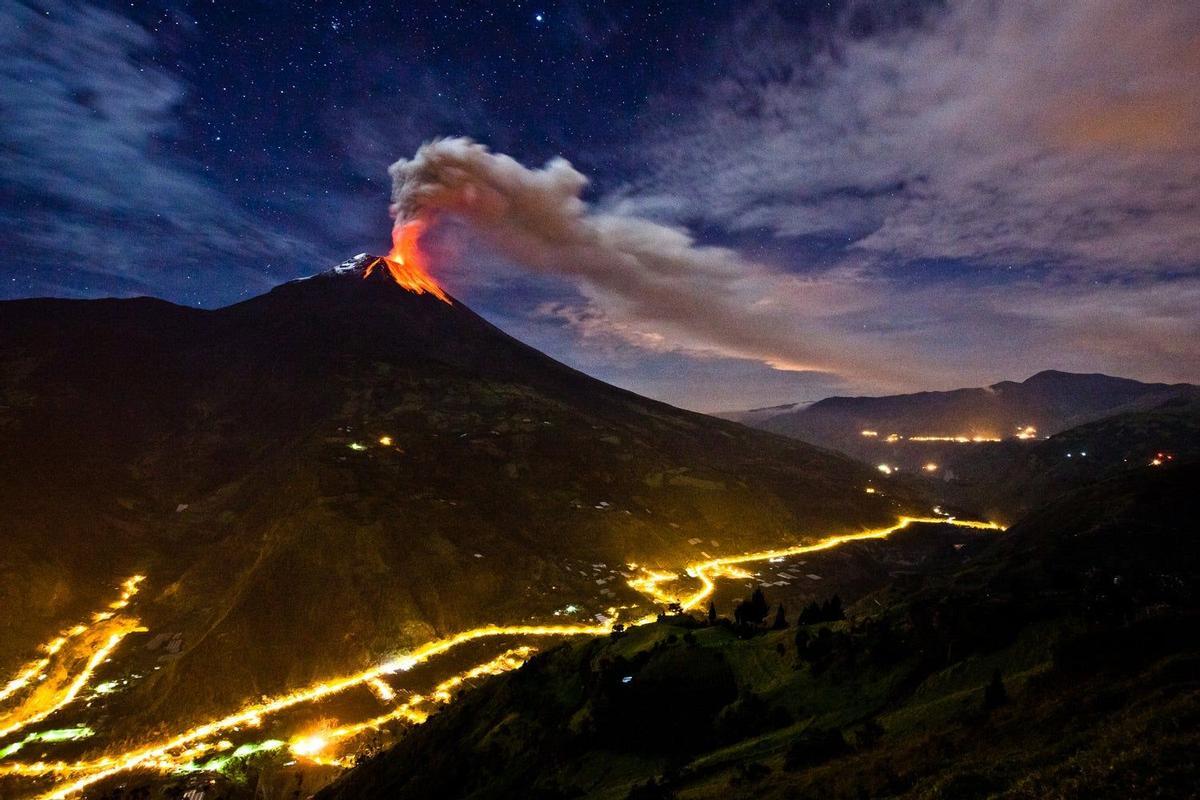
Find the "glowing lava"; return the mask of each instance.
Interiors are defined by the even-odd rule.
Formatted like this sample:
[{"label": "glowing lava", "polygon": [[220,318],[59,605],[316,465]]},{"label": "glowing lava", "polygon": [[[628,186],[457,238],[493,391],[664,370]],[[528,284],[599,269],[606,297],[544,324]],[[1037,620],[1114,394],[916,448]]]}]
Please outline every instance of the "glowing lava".
[{"label": "glowing lava", "polygon": [[427,225],[421,220],[414,220],[394,227],[392,232],[393,246],[388,255],[374,260],[366,268],[364,278],[370,276],[378,265],[384,265],[396,283],[408,290],[418,294],[429,293],[450,305],[451,301],[429,272],[427,261],[419,246],[419,241]]}]

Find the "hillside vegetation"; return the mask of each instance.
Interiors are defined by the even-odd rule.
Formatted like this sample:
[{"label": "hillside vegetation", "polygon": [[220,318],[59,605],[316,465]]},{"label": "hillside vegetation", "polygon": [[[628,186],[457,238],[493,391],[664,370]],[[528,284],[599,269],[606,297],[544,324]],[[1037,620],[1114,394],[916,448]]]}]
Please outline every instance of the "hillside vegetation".
[{"label": "hillside vegetation", "polygon": [[1036,511],[961,567],[897,581],[851,608],[849,619],[769,630],[674,616],[614,638],[564,645],[470,693],[390,750],[367,762],[321,793],[322,800],[441,797],[738,798],[983,797],[1062,798],[1188,797],[1200,778],[1200,631],[1195,580],[1200,568],[1196,536],[1198,467],[1188,465],[1098,482]]}]

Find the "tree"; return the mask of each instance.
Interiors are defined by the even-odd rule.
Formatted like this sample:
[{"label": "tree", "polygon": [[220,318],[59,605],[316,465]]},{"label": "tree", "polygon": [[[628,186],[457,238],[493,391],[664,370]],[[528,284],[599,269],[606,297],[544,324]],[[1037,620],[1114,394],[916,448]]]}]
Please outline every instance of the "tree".
[{"label": "tree", "polygon": [[755,590],[751,598],[740,602],[735,606],[734,614],[735,622],[740,626],[744,625],[751,626],[761,626],[765,620],[770,610],[769,606],[761,587]]},{"label": "tree", "polygon": [[754,592],[748,603],[748,607],[746,610],[746,620],[749,624],[760,625],[764,622],[770,609],[767,601],[761,587],[758,587]]},{"label": "tree", "polygon": [[809,603],[802,611],[798,619],[798,625],[810,625],[825,622],[831,622],[845,619],[845,616],[840,595],[835,595],[820,605],[815,601]]},{"label": "tree", "polygon": [[845,619],[842,603],[839,595],[835,594],[831,599],[824,604],[821,610],[822,611],[823,621],[836,621]]},{"label": "tree", "polygon": [[997,668],[994,672],[990,683],[985,687],[983,705],[984,709],[990,711],[1004,705],[1008,702],[1008,697],[1006,689],[1003,683],[1000,671]]},{"label": "tree", "polygon": [[809,640],[809,634],[804,627],[799,627],[796,633],[795,642],[798,654],[802,658],[805,656]]},{"label": "tree", "polygon": [[717,617],[717,613],[715,607],[715,603],[710,598],[710,602],[708,608],[708,622],[711,624],[715,624]]},{"label": "tree", "polygon": [[787,629],[788,625],[786,618],[785,609],[782,603],[780,603],[777,608],[776,614],[772,628],[775,630]]}]

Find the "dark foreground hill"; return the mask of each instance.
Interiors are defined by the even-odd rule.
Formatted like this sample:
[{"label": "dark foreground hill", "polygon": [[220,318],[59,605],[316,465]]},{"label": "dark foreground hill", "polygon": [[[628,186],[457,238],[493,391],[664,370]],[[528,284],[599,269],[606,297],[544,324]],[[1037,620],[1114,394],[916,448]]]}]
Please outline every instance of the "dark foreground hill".
[{"label": "dark foreground hill", "polygon": [[563,646],[467,695],[388,751],[353,770],[318,796],[323,800],[375,800],[379,798],[863,798],[1067,798],[1192,797],[1200,777],[1200,617],[1197,600],[1200,468],[1172,466],[1097,482],[1036,511],[961,566],[897,581],[853,607],[847,621],[819,622],[766,632],[673,617],[617,637]]},{"label": "dark foreground hill", "polygon": [[1156,384],[1096,374],[1079,374],[1045,370],[1022,382],[1005,381],[985,387],[878,397],[833,397],[793,410],[781,409],[782,413],[750,416],[747,424],[846,452],[869,461],[918,467],[954,449],[946,443],[911,441],[913,437],[1010,439],[1024,429],[1033,428],[1041,438],[1114,414],[1149,409],[1175,399],[1200,399],[1200,387],[1189,384]]},{"label": "dark foreground hill", "polygon": [[[476,625],[550,619],[556,609],[582,620],[640,600],[617,573],[629,561],[676,566],[696,559],[701,547],[719,553],[887,522],[915,506],[900,493],[867,496],[868,470],[837,454],[651,401],[588,378],[511,339],[466,308],[402,290],[381,269],[366,279],[359,261],[227,308],[205,312],[150,299],[84,301],[34,300],[0,303],[0,598],[0,664],[7,672],[56,631],[109,597],[116,582],[136,572],[147,575],[136,610],[151,635],[123,647],[112,670],[130,686],[107,700],[107,728],[134,737],[147,725],[235,709],[241,701],[368,665],[405,647]],[[137,668],[121,660],[137,653]]]}]

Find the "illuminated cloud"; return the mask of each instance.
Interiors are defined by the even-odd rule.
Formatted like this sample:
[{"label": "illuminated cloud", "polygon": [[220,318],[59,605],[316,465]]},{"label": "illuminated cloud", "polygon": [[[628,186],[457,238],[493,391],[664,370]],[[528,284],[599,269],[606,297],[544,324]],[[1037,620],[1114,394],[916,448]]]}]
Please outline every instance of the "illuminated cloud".
[{"label": "illuminated cloud", "polygon": [[797,48],[787,26],[769,12],[735,33],[724,45],[719,74],[699,88],[695,112],[661,130],[651,149],[653,177],[638,184],[638,194],[676,199],[681,217],[744,228],[765,228],[785,237],[835,233],[860,252],[883,259],[965,259],[978,264],[1051,263],[1089,272],[1197,268],[1200,249],[1200,33],[1200,6],[1185,0],[1148,5],[1111,0],[998,3],[969,0],[931,9],[916,24],[872,25],[870,36],[853,33],[866,11],[848,14],[845,22],[812,51]]}]

